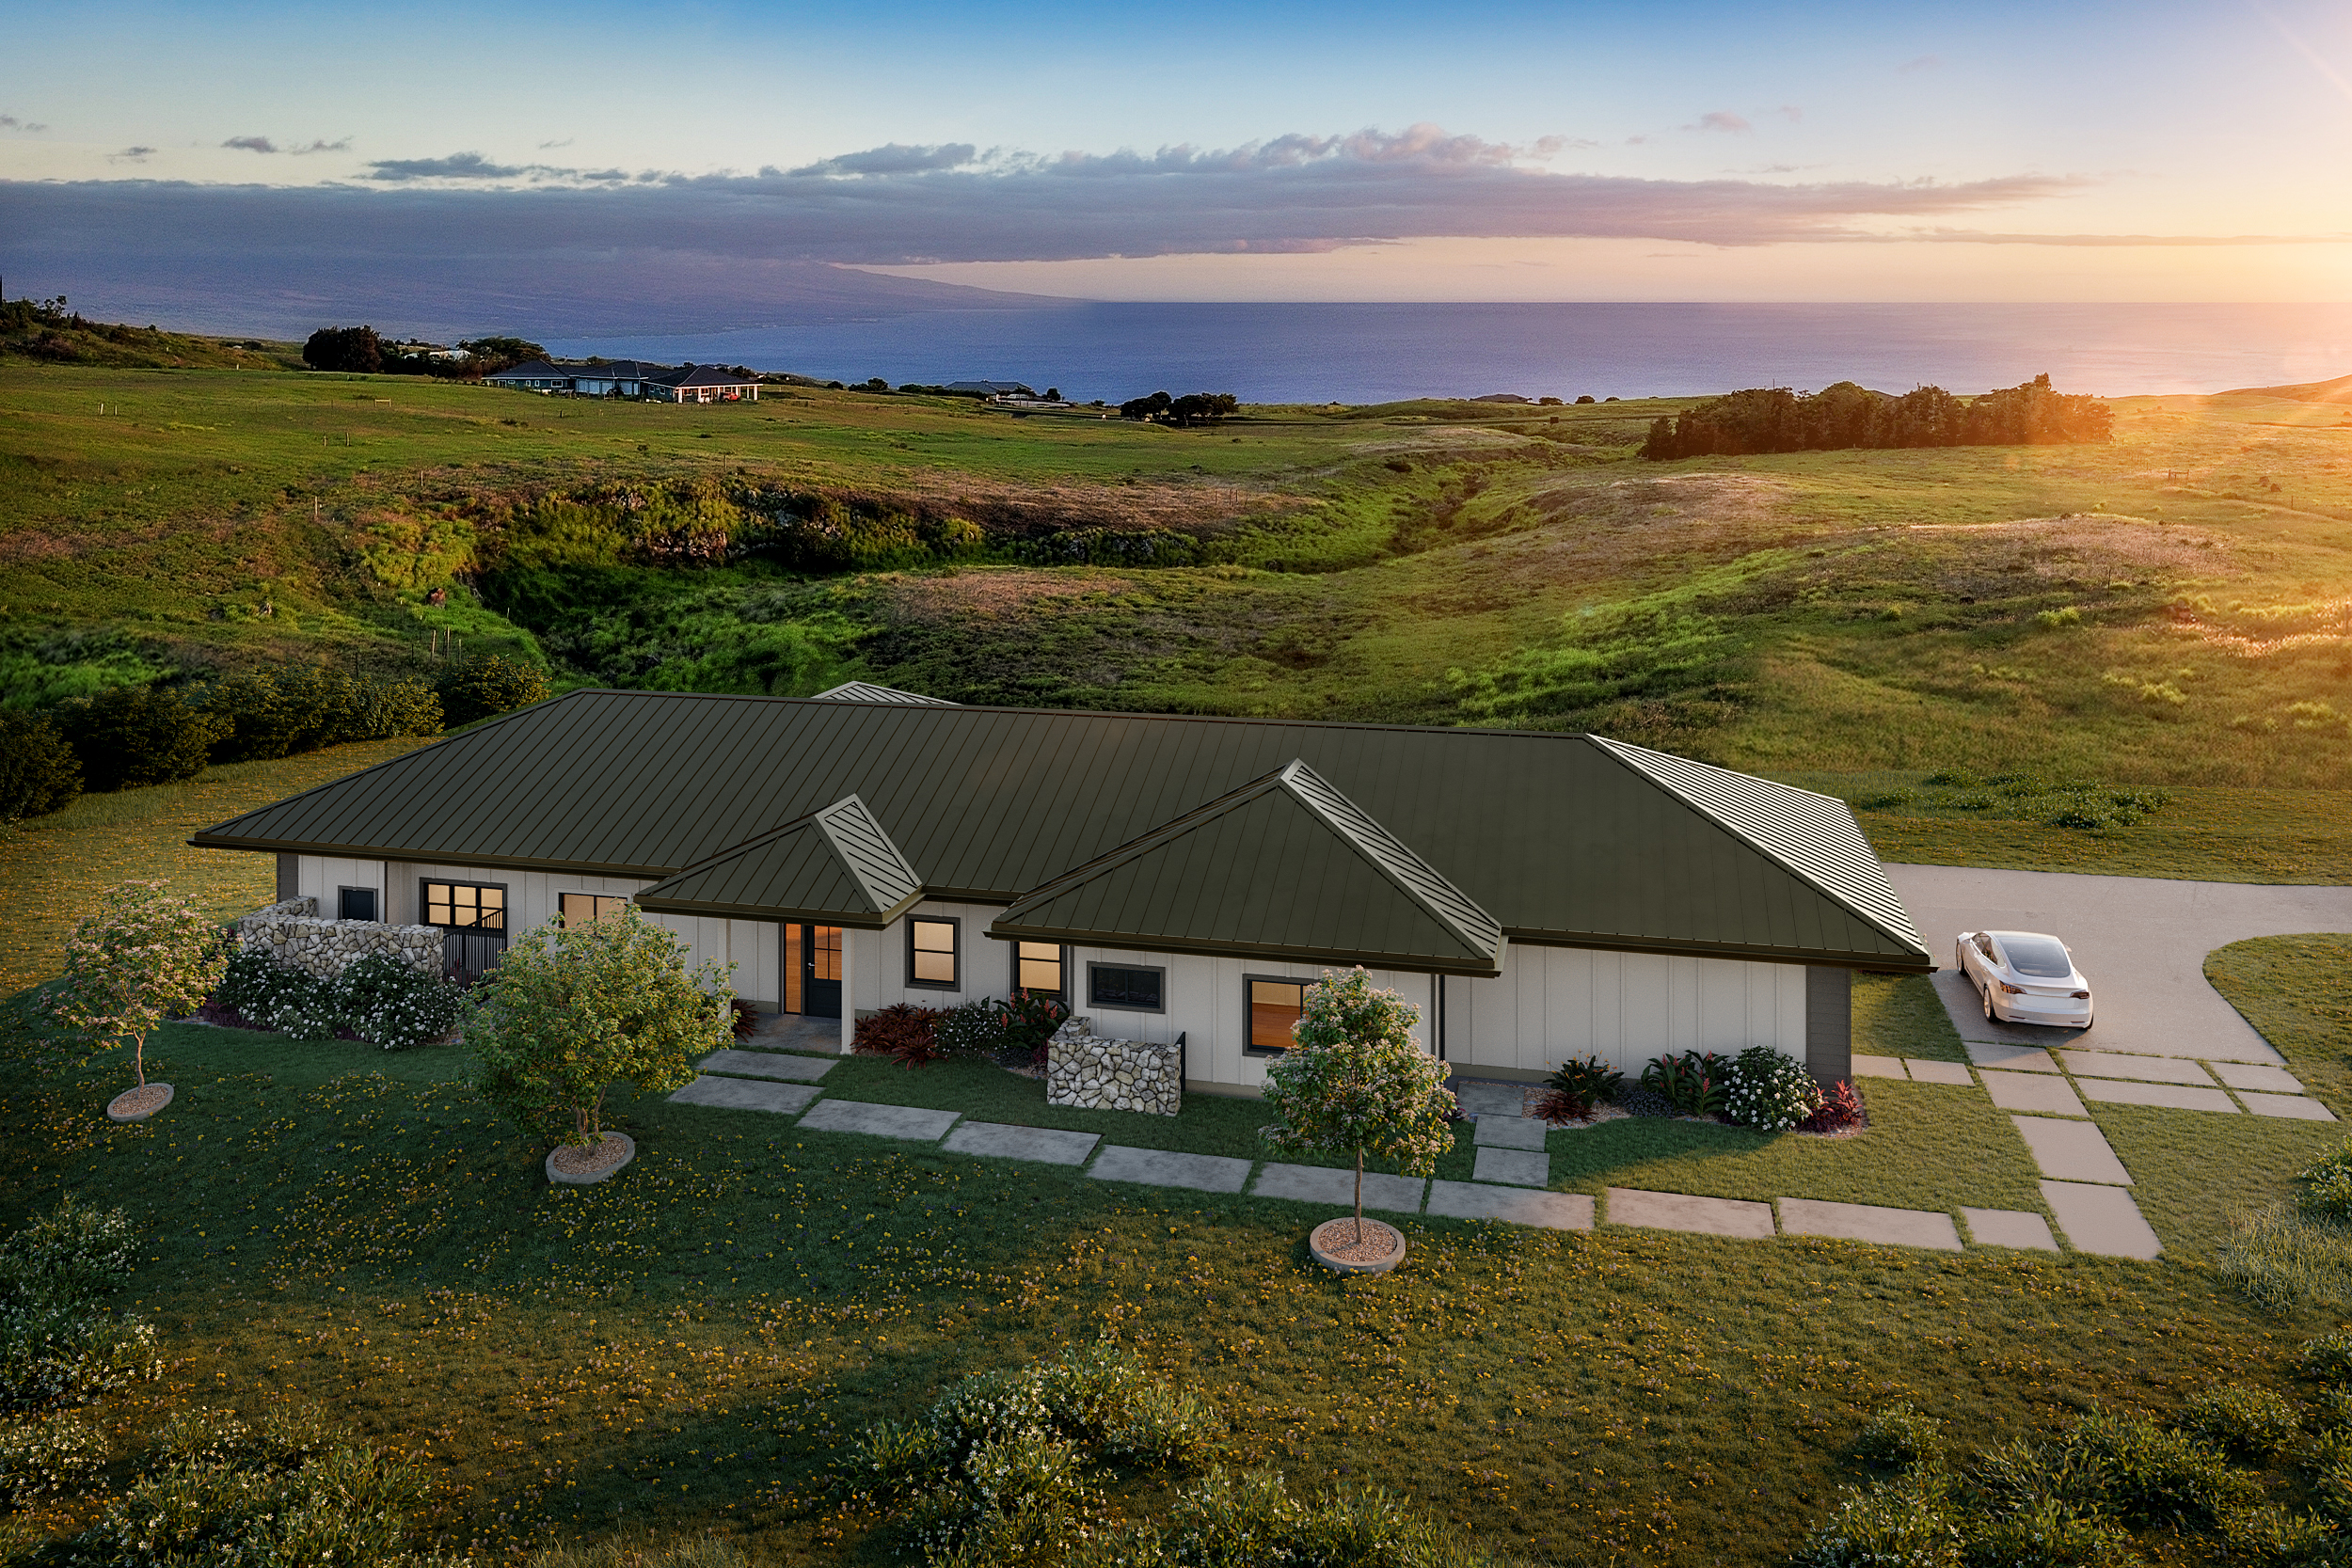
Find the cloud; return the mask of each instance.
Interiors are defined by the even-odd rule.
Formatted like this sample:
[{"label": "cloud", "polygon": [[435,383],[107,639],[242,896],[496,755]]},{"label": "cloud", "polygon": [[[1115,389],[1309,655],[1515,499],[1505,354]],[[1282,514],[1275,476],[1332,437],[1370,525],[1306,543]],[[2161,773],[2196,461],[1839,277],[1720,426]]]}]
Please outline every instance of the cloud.
[{"label": "cloud", "polygon": [[146,146],[133,146],[107,156],[109,162],[143,162],[156,152],[156,148]]},{"label": "cloud", "polygon": [[946,144],[931,146],[906,146],[895,143],[825,160],[790,171],[797,176],[857,176],[911,174],[964,167],[975,161],[977,150],[972,144]]},{"label": "cloud", "polygon": [[1943,60],[1936,55],[1929,54],[1916,56],[1900,63],[1895,68],[1898,73],[1909,74],[1936,70],[1942,66]]},{"label": "cloud", "polygon": [[351,138],[347,136],[332,142],[317,138],[306,145],[278,147],[272,138],[264,135],[246,135],[229,138],[219,145],[224,149],[246,150],[262,154],[285,154],[295,156],[347,150],[351,145]]},{"label": "cloud", "polygon": [[16,130],[31,133],[46,132],[50,127],[45,123],[24,121],[12,115],[0,114],[0,129]]},{"label": "cloud", "polygon": [[1745,134],[1754,130],[1751,122],[1740,115],[1727,111],[1712,111],[1702,116],[1693,128],[1698,130],[1734,134]]},{"label": "cloud", "polygon": [[471,181],[495,181],[511,180],[526,176],[541,166],[507,166],[493,164],[480,154],[469,151],[438,158],[377,160],[371,163],[367,180],[394,183],[420,181],[463,180]]},{"label": "cloud", "polygon": [[276,154],[278,150],[271,138],[262,135],[246,135],[229,138],[221,144],[222,148],[231,150],[242,150],[262,154]]}]

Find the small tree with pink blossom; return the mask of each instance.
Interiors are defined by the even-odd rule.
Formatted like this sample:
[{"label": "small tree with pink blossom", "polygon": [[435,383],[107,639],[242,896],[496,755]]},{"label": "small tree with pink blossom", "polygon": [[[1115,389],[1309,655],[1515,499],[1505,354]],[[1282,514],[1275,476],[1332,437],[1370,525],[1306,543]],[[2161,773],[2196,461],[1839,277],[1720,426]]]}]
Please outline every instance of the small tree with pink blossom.
[{"label": "small tree with pink blossom", "polygon": [[143,1053],[146,1039],[166,1019],[190,1012],[202,1004],[227,971],[229,937],[217,921],[201,913],[184,897],[167,893],[162,881],[122,883],[103,895],[98,910],[79,923],[67,945],[63,981],[49,1007],[54,1020],[87,1046],[88,1056],[129,1045],[137,1087],[146,1087]]}]

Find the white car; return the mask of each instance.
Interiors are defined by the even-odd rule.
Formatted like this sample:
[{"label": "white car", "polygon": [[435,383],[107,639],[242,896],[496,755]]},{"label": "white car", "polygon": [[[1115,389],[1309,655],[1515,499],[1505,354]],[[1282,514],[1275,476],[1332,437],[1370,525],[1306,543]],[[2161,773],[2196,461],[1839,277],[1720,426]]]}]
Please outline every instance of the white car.
[{"label": "white car", "polygon": [[2013,1023],[2090,1029],[2093,1020],[2093,997],[2089,983],[2074,966],[2070,951],[2058,939],[2045,934],[2008,931],[1962,932],[1956,942],[1956,967],[1979,994],[1987,1020]]}]

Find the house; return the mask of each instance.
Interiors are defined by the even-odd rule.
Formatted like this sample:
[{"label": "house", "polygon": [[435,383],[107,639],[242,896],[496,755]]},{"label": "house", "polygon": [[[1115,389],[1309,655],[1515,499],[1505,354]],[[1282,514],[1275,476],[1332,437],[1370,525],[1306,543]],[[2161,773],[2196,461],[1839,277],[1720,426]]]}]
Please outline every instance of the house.
[{"label": "house", "polygon": [[650,378],[644,384],[645,397],[682,403],[757,401],[760,384],[755,377],[747,378],[725,367],[701,366],[689,365]]},{"label": "house", "polygon": [[572,371],[543,359],[523,362],[485,375],[483,381],[496,386],[548,394],[572,390]]},{"label": "house", "polygon": [[1778,1047],[1830,1079],[1849,1073],[1851,974],[1928,974],[1934,963],[1848,808],[1839,800],[1604,738],[1570,734],[967,706],[856,684],[808,700],[589,689],[548,701],[197,833],[193,845],[276,855],[278,894],[435,926],[478,968],[517,931],[558,918],[593,918],[631,898],[704,958],[733,965],[736,990],[760,1007],[839,1019],[844,1050],[856,1016],[898,1002],[943,1006],[1024,989],[1057,993],[1104,1035],[1183,1045],[1186,1083],[1195,1091],[1258,1093],[1311,983],[1327,969],[1359,964],[1422,1008],[1423,1046],[1480,1076],[1534,1081],[1565,1058],[1596,1053],[1631,1071],[1663,1050]]},{"label": "house", "polygon": [[978,396],[987,398],[1014,397],[1035,398],[1036,392],[1025,384],[1008,381],[967,380],[950,383],[944,389],[950,394]]},{"label": "house", "polygon": [[628,359],[589,362],[570,369],[570,390],[577,396],[636,398],[646,396],[648,384],[671,372],[671,367]]}]

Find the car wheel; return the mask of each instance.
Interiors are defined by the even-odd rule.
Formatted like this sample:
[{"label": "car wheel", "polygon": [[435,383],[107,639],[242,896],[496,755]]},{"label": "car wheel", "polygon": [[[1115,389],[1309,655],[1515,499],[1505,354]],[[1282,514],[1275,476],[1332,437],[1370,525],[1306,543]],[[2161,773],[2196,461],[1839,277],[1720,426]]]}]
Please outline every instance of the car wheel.
[{"label": "car wheel", "polygon": [[1989,1022],[2000,1022],[1989,982],[1980,992],[1984,1017]]}]

